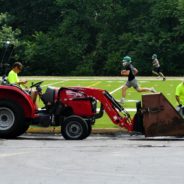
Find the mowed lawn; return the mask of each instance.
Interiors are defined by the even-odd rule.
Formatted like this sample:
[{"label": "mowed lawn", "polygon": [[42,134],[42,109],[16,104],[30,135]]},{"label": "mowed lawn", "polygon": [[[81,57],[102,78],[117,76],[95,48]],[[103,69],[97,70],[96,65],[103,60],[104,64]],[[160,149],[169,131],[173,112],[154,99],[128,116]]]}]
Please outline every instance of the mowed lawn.
[{"label": "mowed lawn", "polygon": [[[126,78],[114,77],[110,78],[110,77],[106,78],[104,77],[100,78],[90,77],[81,78],[75,77],[68,77],[61,78],[63,77],[57,78],[53,78],[50,80],[48,76],[44,81],[42,85],[43,91],[45,91],[47,87],[47,86],[64,87],[79,86],[97,88],[104,89],[111,93],[114,98],[119,100],[121,97],[121,89],[118,89],[126,82]],[[141,77],[137,78],[141,87],[153,87],[159,92],[161,92],[166,96],[173,106],[174,106],[178,105],[175,99],[175,90],[177,85],[181,82],[181,78],[174,78],[170,77],[167,81],[163,81],[160,79],[158,79],[150,77]],[[103,118],[97,120],[94,126],[96,128],[113,128],[117,127],[109,118],[107,114],[104,114]],[[127,94],[126,99],[129,100],[139,100],[141,101],[142,94],[137,92],[132,88],[131,88],[127,90]],[[126,103],[122,106],[128,111],[129,111],[129,108],[136,108],[136,102],[124,102]],[[38,98],[37,102],[40,108],[43,106],[42,102]],[[40,80],[32,80],[28,82],[31,84],[31,82],[37,82]],[[133,115],[136,113],[131,111],[130,110],[130,114],[133,118]],[[44,79],[43,77],[42,80]]]}]

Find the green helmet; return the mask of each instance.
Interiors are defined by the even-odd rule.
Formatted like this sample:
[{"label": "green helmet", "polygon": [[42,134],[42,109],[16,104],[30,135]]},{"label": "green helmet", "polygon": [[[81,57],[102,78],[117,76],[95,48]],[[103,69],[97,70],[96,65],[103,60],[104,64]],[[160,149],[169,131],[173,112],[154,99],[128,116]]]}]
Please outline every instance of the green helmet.
[{"label": "green helmet", "polygon": [[130,56],[126,56],[122,58],[124,59],[121,61],[126,62],[130,64],[132,61]]},{"label": "green helmet", "polygon": [[152,57],[152,59],[157,59],[157,54],[153,54]]}]

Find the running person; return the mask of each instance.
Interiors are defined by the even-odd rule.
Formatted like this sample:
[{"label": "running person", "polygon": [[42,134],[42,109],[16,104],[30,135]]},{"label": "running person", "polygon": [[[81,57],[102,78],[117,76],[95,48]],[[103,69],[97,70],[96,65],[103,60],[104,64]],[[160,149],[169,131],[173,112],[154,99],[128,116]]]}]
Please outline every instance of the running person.
[{"label": "running person", "polygon": [[162,72],[160,70],[160,64],[156,54],[153,54],[152,57],[152,61],[153,59],[152,64],[153,66],[152,73],[158,76],[158,77],[162,77],[164,82],[166,79],[166,78]]},{"label": "running person", "polygon": [[126,76],[128,76],[128,80],[127,81],[122,88],[122,97],[120,101],[120,103],[124,103],[126,95],[126,93],[127,89],[132,87],[138,92],[150,92],[154,93],[156,92],[154,88],[141,88],[138,83],[135,77],[135,76],[138,72],[138,70],[130,63],[132,62],[131,57],[127,56],[126,55],[123,59],[123,63],[122,63],[125,68],[125,70],[121,70],[121,75]]}]

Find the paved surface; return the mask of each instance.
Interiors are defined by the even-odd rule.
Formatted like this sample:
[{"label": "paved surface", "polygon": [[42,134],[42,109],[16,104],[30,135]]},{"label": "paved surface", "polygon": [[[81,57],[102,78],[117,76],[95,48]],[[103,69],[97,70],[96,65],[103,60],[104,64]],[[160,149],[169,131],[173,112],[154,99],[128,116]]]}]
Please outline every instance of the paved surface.
[{"label": "paved surface", "polygon": [[184,177],[183,173],[184,169],[184,138],[159,138],[149,139],[142,136],[132,136],[120,133],[119,133],[114,136],[100,135],[93,135],[82,141],[67,141],[58,135],[44,135],[26,134],[15,140],[8,140],[0,139],[0,183],[5,184],[156,184],[171,184],[175,183],[180,184],[184,184]]}]

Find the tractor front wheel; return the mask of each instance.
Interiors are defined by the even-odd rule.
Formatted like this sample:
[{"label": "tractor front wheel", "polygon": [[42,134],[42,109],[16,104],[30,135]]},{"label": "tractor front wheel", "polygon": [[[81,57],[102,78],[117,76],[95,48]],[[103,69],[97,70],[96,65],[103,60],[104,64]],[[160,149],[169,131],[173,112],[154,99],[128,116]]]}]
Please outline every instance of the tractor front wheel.
[{"label": "tractor front wheel", "polygon": [[92,131],[92,125],[91,121],[87,121],[86,125],[87,123],[87,133],[84,138],[88,137],[90,135]]},{"label": "tractor front wheel", "polygon": [[80,117],[78,116],[76,116],[72,115],[74,116],[70,116],[65,119],[62,125],[61,129],[61,133],[66,140],[81,140],[86,138],[89,134],[88,126],[86,121]]}]

